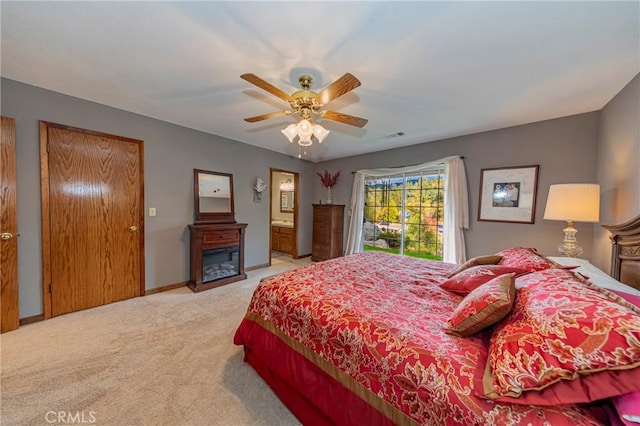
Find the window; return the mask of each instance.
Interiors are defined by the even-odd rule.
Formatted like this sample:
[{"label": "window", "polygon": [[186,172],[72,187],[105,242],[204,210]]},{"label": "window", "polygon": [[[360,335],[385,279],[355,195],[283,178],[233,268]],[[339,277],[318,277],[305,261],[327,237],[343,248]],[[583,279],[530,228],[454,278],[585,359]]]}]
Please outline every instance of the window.
[{"label": "window", "polygon": [[441,260],[443,255],[442,235],[444,220],[444,167],[438,167],[415,172],[365,178],[365,196],[363,237],[365,250],[377,250],[411,256]]}]

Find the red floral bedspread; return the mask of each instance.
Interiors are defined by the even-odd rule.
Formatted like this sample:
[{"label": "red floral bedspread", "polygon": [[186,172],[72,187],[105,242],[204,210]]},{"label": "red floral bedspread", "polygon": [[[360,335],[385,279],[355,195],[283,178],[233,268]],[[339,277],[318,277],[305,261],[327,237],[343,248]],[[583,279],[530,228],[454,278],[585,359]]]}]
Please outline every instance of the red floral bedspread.
[{"label": "red floral bedspread", "polygon": [[[442,327],[462,298],[437,286],[455,265],[375,252],[367,252],[315,264],[263,280],[255,291],[244,322],[254,322],[273,333],[332,377],[357,394],[396,423],[437,425],[450,424],[480,425],[491,424],[539,424],[562,425],[598,424],[589,411],[578,406],[540,407],[496,403],[475,397],[472,388],[480,355],[487,352],[484,334],[463,338],[445,334]],[[236,335],[236,343],[243,344],[242,336]]]}]

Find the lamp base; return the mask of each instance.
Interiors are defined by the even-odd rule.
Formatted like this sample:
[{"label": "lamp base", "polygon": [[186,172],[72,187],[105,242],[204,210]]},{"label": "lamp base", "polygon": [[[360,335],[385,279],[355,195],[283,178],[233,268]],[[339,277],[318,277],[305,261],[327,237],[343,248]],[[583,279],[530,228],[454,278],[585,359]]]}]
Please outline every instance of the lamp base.
[{"label": "lamp base", "polygon": [[563,231],[565,234],[565,236],[562,244],[558,246],[558,250],[562,256],[569,257],[579,257],[583,253],[583,249],[578,245],[575,235],[578,231],[573,227],[573,221],[567,221],[568,225]]}]

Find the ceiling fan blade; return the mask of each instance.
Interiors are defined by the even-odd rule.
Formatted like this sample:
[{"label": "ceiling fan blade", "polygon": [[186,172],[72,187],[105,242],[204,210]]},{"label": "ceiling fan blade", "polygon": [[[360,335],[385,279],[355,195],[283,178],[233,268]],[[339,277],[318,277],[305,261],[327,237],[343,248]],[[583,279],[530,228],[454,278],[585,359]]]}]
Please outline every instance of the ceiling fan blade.
[{"label": "ceiling fan blade", "polygon": [[367,124],[368,120],[363,118],[358,117],[333,111],[321,111],[320,113],[321,117],[327,119],[339,122],[353,126],[361,128]]},{"label": "ceiling fan blade", "polygon": [[347,73],[322,90],[316,95],[315,100],[323,105],[343,95],[360,86],[361,82],[356,77],[349,73]]},{"label": "ceiling fan blade", "polygon": [[291,96],[283,91],[274,86],[252,73],[248,73],[240,76],[243,79],[270,93],[286,102],[292,101]]},{"label": "ceiling fan blade", "polygon": [[268,119],[282,116],[289,115],[293,112],[291,111],[277,111],[279,112],[274,112],[260,115],[246,118],[244,120],[248,122],[252,123]]}]

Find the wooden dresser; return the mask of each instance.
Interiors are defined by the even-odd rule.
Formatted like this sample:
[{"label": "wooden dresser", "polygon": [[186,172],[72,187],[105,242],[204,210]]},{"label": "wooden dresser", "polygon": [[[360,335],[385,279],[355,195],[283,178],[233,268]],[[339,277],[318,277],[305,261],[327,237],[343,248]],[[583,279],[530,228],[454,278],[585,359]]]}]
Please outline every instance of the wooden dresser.
[{"label": "wooden dresser", "polygon": [[217,224],[206,224],[196,223],[189,226],[190,234],[190,279],[188,286],[195,292],[205,290],[248,278],[244,269],[244,239],[246,224],[239,223]]},{"label": "wooden dresser", "polygon": [[313,233],[312,256],[312,261],[320,261],[342,256],[343,252],[344,205],[328,204],[313,204]]}]

